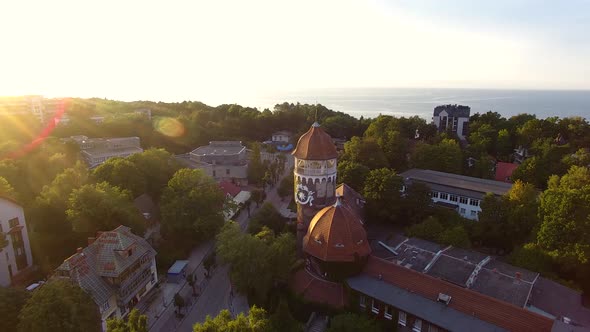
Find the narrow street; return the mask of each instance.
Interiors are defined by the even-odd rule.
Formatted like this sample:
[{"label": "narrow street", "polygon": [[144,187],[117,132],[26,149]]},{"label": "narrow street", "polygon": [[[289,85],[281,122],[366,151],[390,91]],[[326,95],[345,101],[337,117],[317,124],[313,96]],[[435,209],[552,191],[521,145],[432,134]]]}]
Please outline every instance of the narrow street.
[{"label": "narrow street", "polygon": [[[213,270],[209,279],[204,278],[205,270],[201,263],[207,255],[214,250],[214,241],[212,240],[195,248],[189,258],[188,272],[194,272],[198,279],[197,297],[192,296],[192,288],[184,281],[179,285],[162,284],[163,288],[171,286],[173,291],[163,292],[142,312],[148,315],[148,321],[149,331],[158,332],[178,331],[185,332],[192,332],[192,326],[197,322],[204,322],[207,315],[216,316],[222,309],[228,309],[234,316],[249,310],[247,299],[243,295],[231,292],[231,285],[228,274],[229,266],[218,266]],[[190,299],[188,305],[182,309],[183,318],[177,318],[175,314],[175,308],[173,304],[173,296],[177,291],[186,299]],[[276,190],[281,180],[275,185],[266,189],[266,197],[265,202],[271,202],[278,210],[283,203]],[[247,210],[243,210],[234,220],[238,223],[244,232],[247,228],[249,219]],[[281,179],[287,176],[292,176],[291,169],[293,165],[293,159],[291,155],[287,155],[285,170]],[[250,214],[254,215],[259,207],[252,205]],[[164,303],[168,304],[165,308]]]}]

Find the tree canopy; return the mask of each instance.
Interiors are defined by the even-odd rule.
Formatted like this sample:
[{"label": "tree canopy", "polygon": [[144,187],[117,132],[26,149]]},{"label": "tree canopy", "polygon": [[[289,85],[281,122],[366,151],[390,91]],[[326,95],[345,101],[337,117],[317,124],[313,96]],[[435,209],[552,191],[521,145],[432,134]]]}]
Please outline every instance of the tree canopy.
[{"label": "tree canopy", "polygon": [[119,318],[115,318],[107,320],[107,332],[148,332],[147,317],[148,316],[140,314],[138,310],[135,307],[129,314],[127,320]]},{"label": "tree canopy", "polygon": [[288,280],[290,270],[295,261],[295,240],[292,234],[286,233],[275,236],[271,230],[265,227],[256,235],[242,233],[238,225],[234,222],[228,222],[217,237],[217,256],[224,262],[230,264],[230,278],[239,291],[253,296],[259,300],[265,300],[268,293],[275,281],[284,281]]},{"label": "tree canopy", "polygon": [[101,331],[101,318],[99,312],[98,307],[89,295],[79,287],[66,280],[52,280],[34,292],[28,300],[20,312],[18,330],[22,332],[58,332]]},{"label": "tree canopy", "polygon": [[223,224],[224,220],[223,212],[226,198],[216,182],[201,170],[193,169],[179,169],[170,180],[163,193],[161,201],[162,229],[164,237],[178,241],[178,245],[190,247],[200,240],[213,236]]},{"label": "tree canopy", "polygon": [[94,184],[88,184],[73,190],[70,196],[66,213],[73,226],[74,231],[85,234],[93,234],[100,231],[112,230],[120,225],[124,225],[130,227],[134,233],[141,235],[145,232],[145,223],[136,207],[133,204],[130,192],[126,190],[122,190],[118,187],[114,187],[106,182]]},{"label": "tree canopy", "polygon": [[326,332],[353,332],[360,331],[373,332],[377,332],[381,331],[375,320],[368,317],[367,316],[348,312],[350,313],[345,313],[339,314],[331,318],[330,325]]},{"label": "tree canopy", "polygon": [[367,203],[366,208],[367,213],[372,217],[372,220],[384,222],[392,222],[396,220],[401,208],[401,200],[402,178],[397,175],[392,169],[382,168],[370,171],[365,181],[363,193]]}]

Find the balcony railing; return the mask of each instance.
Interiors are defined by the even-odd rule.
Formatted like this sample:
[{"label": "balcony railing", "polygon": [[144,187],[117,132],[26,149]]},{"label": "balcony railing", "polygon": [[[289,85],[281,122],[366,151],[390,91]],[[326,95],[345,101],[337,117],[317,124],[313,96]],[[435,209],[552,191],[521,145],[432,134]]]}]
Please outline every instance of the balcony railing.
[{"label": "balcony railing", "polygon": [[336,167],[328,168],[315,169],[309,168],[303,168],[297,167],[295,170],[297,174],[302,175],[317,176],[333,174],[336,172]]}]

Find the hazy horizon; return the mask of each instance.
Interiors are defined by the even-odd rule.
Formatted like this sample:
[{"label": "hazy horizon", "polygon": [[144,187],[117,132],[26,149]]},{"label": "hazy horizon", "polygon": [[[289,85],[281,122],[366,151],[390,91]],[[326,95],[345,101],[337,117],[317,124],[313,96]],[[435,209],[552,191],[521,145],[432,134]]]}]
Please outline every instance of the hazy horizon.
[{"label": "hazy horizon", "polygon": [[388,88],[429,88],[555,90],[589,90],[590,80],[590,1],[578,0],[565,3],[503,0],[491,2],[415,0],[383,1],[277,1],[255,0],[248,2],[225,0],[213,2],[195,1],[172,1],[164,3],[145,1],[82,3],[71,1],[25,1],[0,4],[0,10],[8,14],[0,21],[1,35],[7,51],[0,54],[0,95],[38,94],[51,97],[93,97],[123,100],[181,101],[186,100],[223,100],[227,104],[250,96],[303,89]]}]

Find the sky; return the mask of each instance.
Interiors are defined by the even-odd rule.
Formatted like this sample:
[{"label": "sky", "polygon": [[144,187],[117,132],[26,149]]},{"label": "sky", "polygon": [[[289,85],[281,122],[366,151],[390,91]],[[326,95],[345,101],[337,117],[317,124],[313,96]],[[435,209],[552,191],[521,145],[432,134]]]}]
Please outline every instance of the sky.
[{"label": "sky", "polygon": [[200,101],[223,100],[231,101],[245,95],[304,88],[427,87],[550,89],[590,89],[590,0],[547,1],[517,0],[396,0],[333,0],[163,1],[83,1],[2,1],[0,8],[0,95],[40,94],[51,97],[95,97],[124,100]]}]

